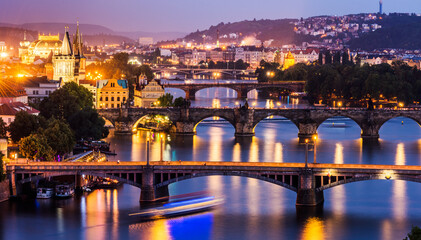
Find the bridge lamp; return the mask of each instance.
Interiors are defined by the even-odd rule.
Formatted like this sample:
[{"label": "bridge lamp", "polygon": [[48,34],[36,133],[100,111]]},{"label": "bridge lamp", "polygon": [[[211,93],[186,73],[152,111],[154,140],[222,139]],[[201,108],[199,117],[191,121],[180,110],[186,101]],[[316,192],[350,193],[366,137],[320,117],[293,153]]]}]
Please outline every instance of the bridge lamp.
[{"label": "bridge lamp", "polygon": [[398,106],[401,108],[404,107],[404,103],[403,102],[399,102]]},{"label": "bridge lamp", "polygon": [[391,171],[386,171],[385,174],[385,179],[390,180],[392,178],[392,174]]},{"label": "bridge lamp", "polygon": [[338,102],[338,106],[339,108],[342,107],[342,102]]}]

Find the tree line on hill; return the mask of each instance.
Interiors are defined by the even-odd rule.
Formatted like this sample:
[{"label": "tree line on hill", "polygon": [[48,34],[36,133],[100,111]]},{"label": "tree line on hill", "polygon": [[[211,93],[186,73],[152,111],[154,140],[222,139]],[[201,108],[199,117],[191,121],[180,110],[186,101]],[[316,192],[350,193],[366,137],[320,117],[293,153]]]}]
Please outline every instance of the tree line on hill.
[{"label": "tree line on hill", "polygon": [[[295,65],[285,70],[280,69],[279,64],[266,62],[262,61],[256,72],[261,82],[276,81],[306,80],[305,90],[307,93],[308,99],[311,104],[320,102],[328,104],[335,100],[344,100],[348,105],[365,106],[370,99],[375,100],[398,101],[407,104],[417,103],[421,102],[421,71],[414,67],[410,67],[406,63],[399,61],[392,62],[392,65],[385,63],[377,65],[357,64],[350,60],[346,60],[346,54],[335,54],[332,61],[327,61],[321,64],[321,61],[308,65],[301,63]],[[274,74],[267,74],[272,71]]]}]

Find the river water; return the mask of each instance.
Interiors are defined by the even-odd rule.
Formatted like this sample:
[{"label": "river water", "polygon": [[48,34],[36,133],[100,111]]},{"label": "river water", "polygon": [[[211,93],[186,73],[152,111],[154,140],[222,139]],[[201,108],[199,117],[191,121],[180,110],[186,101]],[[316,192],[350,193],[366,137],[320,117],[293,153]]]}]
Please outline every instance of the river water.
[{"label": "river water", "polygon": [[[389,239],[403,239],[413,225],[421,226],[421,184],[402,181],[375,180],[352,183],[335,187],[324,191],[325,202],[322,209],[301,211],[295,207],[296,193],[276,185],[254,179],[226,176],[212,176],[192,179],[169,185],[170,194],[174,195],[206,190],[211,194],[225,198],[224,204],[209,212],[188,216],[142,223],[127,215],[139,210],[139,189],[126,184],[117,190],[99,190],[66,200],[30,200],[0,203],[0,236],[4,239],[193,239]],[[304,162],[304,146],[298,144],[298,130],[294,124],[280,116],[257,124],[255,137],[234,138],[234,129],[229,123],[222,121],[204,121],[197,126],[197,135],[184,137],[162,136],[165,140],[163,159],[167,161],[227,161],[250,162]],[[404,118],[391,119],[380,130],[381,138],[378,143],[363,143],[359,136],[361,131],[356,123],[346,118],[332,118],[323,123],[318,130],[317,161],[324,163],[346,163],[416,165],[421,164],[421,127],[412,120]],[[131,161],[144,161],[146,157],[146,133],[141,131],[131,136],[115,136],[112,132],[107,139],[118,155],[110,160]],[[199,92],[194,105],[211,106],[216,95],[222,106],[236,104],[232,91],[210,89]],[[160,136],[156,135],[151,145],[151,160],[160,160]],[[281,107],[297,107],[301,104],[283,98]],[[249,101],[256,101],[256,106],[266,106],[267,100],[255,100],[249,94]],[[309,161],[314,159],[311,151]]]}]

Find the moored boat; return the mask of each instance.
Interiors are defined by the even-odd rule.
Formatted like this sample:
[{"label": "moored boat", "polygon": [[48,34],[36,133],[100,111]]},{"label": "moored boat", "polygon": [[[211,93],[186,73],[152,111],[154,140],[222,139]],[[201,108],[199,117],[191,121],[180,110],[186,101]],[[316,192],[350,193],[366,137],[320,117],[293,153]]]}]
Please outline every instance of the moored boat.
[{"label": "moored boat", "polygon": [[73,185],[67,184],[62,184],[60,185],[56,185],[55,192],[55,196],[59,198],[69,198],[73,196],[74,194],[74,189]]},{"label": "moored boat", "polygon": [[54,193],[54,189],[52,188],[41,187],[37,188],[37,194],[36,198],[39,199],[47,199],[53,197]]}]

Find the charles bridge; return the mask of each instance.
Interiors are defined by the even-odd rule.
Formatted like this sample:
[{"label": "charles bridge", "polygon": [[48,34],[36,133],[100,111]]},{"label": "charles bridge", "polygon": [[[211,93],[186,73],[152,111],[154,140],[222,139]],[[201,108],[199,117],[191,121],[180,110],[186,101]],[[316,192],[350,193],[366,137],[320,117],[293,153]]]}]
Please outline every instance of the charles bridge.
[{"label": "charles bridge", "polygon": [[186,95],[186,99],[190,100],[194,100],[196,92],[203,89],[216,87],[221,88],[227,88],[235,90],[237,94],[237,98],[242,99],[247,98],[247,93],[255,89],[257,90],[262,89],[274,88],[279,89],[285,89],[294,92],[304,92],[305,81],[284,81],[282,82],[258,83],[259,82],[245,83],[218,83],[192,83],[188,84],[184,83],[176,84],[173,83],[169,84],[163,84],[163,88],[175,88],[184,90]]},{"label": "charles bridge", "polygon": [[321,109],[317,108],[295,109],[274,109],[252,108],[122,108],[120,109],[102,109],[98,110],[99,114],[104,118],[108,120],[114,125],[116,134],[130,134],[136,126],[138,120],[147,115],[160,115],[167,116],[173,125],[172,131],[178,134],[190,135],[195,134],[197,125],[203,120],[210,117],[219,117],[229,122],[235,129],[235,136],[250,136],[254,135],[256,125],[263,120],[271,116],[279,116],[284,117],[292,121],[298,127],[298,135],[300,142],[304,142],[306,138],[311,140],[313,135],[317,134],[318,127],[327,119],[338,116],[347,117],[351,119],[357,123],[361,129],[361,137],[364,139],[373,139],[375,140],[379,138],[379,131],[382,125],[389,120],[398,117],[407,117],[421,124],[421,111],[417,110],[404,110],[400,109],[394,110],[376,109],[372,110],[362,109]]},{"label": "charles bridge", "polygon": [[217,175],[228,176],[236,176],[252,178],[272,183],[288,189],[297,193],[296,206],[314,206],[324,203],[323,191],[332,187],[359,181],[382,179],[393,180],[402,180],[416,182],[421,182],[421,166],[385,165],[339,164],[330,164],[278,163],[225,162],[187,162],[177,161],[173,162],[155,161],[148,162],[114,162],[92,163],[61,163],[45,162],[22,164],[10,164],[6,166],[7,174],[10,181],[11,195],[20,195],[24,184],[36,183],[40,180],[62,175],[74,176],[76,184],[81,186],[83,175],[90,176],[107,177],[140,188],[140,202],[146,202],[169,198],[168,184],[194,178]]},{"label": "charles bridge", "polygon": [[248,79],[257,78],[257,74],[256,74],[254,69],[242,70],[244,69],[212,69],[190,68],[171,68],[159,67],[157,68],[153,68],[152,71],[157,77],[162,79],[166,77],[167,73],[169,75],[174,74],[183,75],[187,78],[192,79],[196,76],[205,76],[210,78],[218,76],[221,77],[230,77],[234,79]]}]

